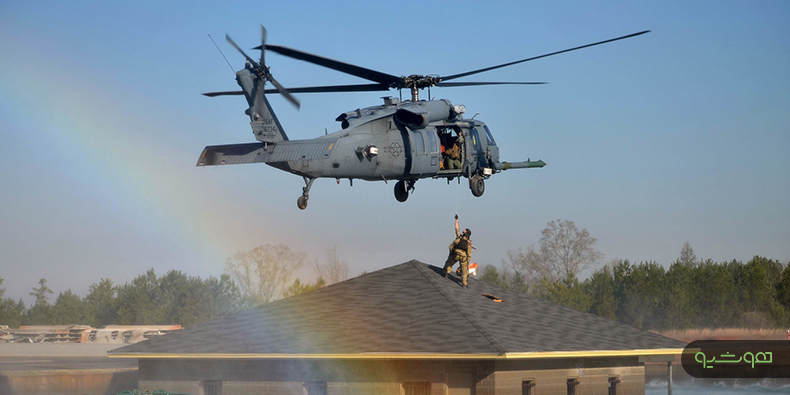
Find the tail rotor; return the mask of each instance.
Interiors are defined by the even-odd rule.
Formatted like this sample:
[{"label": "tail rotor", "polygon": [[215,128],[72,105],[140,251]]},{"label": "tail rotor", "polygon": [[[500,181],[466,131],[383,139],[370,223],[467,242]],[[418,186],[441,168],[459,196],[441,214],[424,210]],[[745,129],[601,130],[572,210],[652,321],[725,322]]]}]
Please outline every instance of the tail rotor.
[{"label": "tail rotor", "polygon": [[261,24],[261,36],[262,44],[260,47],[261,52],[260,63],[257,62],[244,52],[233,40],[230,36],[226,34],[226,39],[231,46],[241,53],[252,66],[258,77],[265,81],[271,82],[272,84],[282,96],[297,108],[300,108],[300,102],[285,88],[274,79],[269,69],[264,63],[265,57],[265,48],[266,32],[265,28]]}]

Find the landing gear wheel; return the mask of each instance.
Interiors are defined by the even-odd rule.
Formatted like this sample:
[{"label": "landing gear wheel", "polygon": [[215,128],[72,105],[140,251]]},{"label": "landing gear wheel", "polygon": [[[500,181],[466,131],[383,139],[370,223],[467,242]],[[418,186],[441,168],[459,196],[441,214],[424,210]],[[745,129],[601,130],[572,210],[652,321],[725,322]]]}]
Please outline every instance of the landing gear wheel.
[{"label": "landing gear wheel", "polygon": [[483,195],[485,189],[485,185],[483,177],[479,175],[474,175],[470,180],[470,188],[472,193],[475,197],[479,197]]},{"label": "landing gear wheel", "polygon": [[303,187],[303,192],[302,196],[297,199],[297,205],[300,210],[306,209],[308,201],[310,188],[315,180],[315,178],[309,178],[303,176],[305,183],[305,187]]},{"label": "landing gear wheel", "polygon": [[308,202],[308,197],[306,196],[302,196],[297,199],[297,205],[300,210],[305,210],[307,206]]},{"label": "landing gear wheel", "polygon": [[400,180],[395,184],[394,191],[395,197],[398,202],[404,202],[408,199],[409,195],[407,184],[404,180]]}]

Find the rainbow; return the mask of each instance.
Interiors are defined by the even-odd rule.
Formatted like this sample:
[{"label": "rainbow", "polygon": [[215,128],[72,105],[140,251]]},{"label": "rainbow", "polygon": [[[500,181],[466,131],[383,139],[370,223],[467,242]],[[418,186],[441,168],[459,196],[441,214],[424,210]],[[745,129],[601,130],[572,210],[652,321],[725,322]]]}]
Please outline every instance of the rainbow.
[{"label": "rainbow", "polygon": [[[237,234],[247,232],[257,233],[258,244],[266,236],[258,229],[244,229],[255,225],[234,224],[236,233],[218,230],[218,226],[230,218],[245,219],[243,207],[201,185],[199,178],[200,169],[193,168],[198,152],[190,152],[169,142],[167,136],[172,136],[184,124],[176,124],[173,116],[125,87],[122,79],[110,85],[95,82],[110,75],[94,75],[82,65],[65,62],[53,64],[52,59],[46,57],[47,50],[31,51],[31,45],[14,41],[6,37],[0,39],[4,52],[17,55],[3,59],[0,73],[0,128],[26,146],[36,147],[43,163],[64,169],[65,179],[88,188],[99,186],[95,191],[97,198],[119,212],[145,213],[143,218],[134,218],[135,222],[162,234],[177,248],[185,248],[185,256],[201,256],[209,274],[216,274],[222,270],[225,259],[250,246],[242,244]],[[164,121],[155,119],[158,113]]]}]

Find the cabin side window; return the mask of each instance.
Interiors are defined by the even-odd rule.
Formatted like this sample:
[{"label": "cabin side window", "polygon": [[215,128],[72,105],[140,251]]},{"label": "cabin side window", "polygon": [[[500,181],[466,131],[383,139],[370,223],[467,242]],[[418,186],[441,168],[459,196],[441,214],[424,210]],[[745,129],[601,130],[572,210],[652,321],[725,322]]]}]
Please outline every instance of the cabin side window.
[{"label": "cabin side window", "polygon": [[437,153],[439,152],[439,148],[436,134],[434,131],[428,130],[424,133],[426,133],[428,141],[429,148],[431,153]]},{"label": "cabin side window", "polygon": [[425,153],[425,143],[421,132],[419,131],[412,131],[412,139],[414,143],[414,149],[416,153]]}]

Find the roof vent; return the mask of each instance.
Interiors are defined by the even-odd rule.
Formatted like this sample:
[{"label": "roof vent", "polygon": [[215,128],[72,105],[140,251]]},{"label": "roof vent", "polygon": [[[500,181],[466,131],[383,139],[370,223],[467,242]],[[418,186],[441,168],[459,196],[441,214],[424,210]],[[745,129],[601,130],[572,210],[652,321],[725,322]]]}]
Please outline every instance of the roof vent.
[{"label": "roof vent", "polygon": [[489,294],[481,294],[481,295],[494,301],[495,302],[502,303],[500,302],[505,302],[504,300],[493,295]]}]

